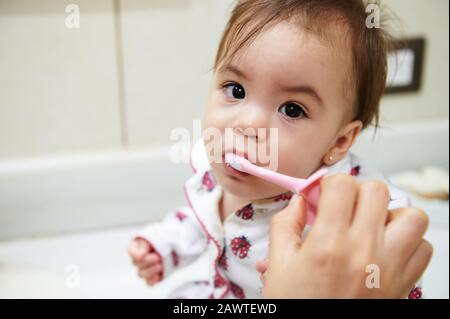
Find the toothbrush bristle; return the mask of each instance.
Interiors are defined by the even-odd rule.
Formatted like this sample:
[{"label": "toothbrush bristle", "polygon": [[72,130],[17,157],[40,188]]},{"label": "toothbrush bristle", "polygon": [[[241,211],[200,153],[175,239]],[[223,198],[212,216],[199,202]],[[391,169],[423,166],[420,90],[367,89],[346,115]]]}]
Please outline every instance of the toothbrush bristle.
[{"label": "toothbrush bristle", "polygon": [[229,164],[235,169],[241,171],[242,169],[241,165],[235,162],[236,163]]},{"label": "toothbrush bristle", "polygon": [[237,170],[241,171],[242,169],[241,165],[237,162],[235,154],[227,153],[225,156],[225,160],[226,164],[230,165],[232,167]]}]

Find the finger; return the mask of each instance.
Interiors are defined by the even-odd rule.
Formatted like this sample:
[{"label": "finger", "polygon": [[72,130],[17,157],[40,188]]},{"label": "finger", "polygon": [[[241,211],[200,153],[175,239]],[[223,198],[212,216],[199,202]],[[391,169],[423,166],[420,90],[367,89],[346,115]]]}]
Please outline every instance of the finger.
[{"label": "finger", "polygon": [[288,206],[283,210],[274,216],[272,219],[270,230],[269,251],[269,255],[274,257],[274,259],[281,258],[286,254],[290,254],[300,248],[301,235],[306,223],[306,203],[304,198],[300,196],[294,196]]},{"label": "finger", "polygon": [[129,256],[130,256],[130,258],[134,260],[135,259],[136,251],[136,247],[135,249],[136,243],[134,242],[132,242],[129,246],[127,251]]},{"label": "finger", "polygon": [[152,286],[159,282],[161,280],[161,276],[160,275],[156,275],[158,276],[155,276],[151,278],[146,279],[146,283],[148,286]]},{"label": "finger", "polygon": [[353,229],[357,232],[364,233],[366,238],[371,238],[371,235],[375,235],[381,238],[385,229],[385,225],[388,213],[388,208],[390,197],[388,187],[383,183],[378,181],[364,182],[360,185],[357,203],[353,220]]},{"label": "finger", "polygon": [[345,175],[336,175],[323,179],[321,185],[321,194],[319,202],[317,217],[313,228],[325,228],[328,233],[334,231],[342,231],[342,229],[350,226],[357,197],[359,185],[354,180],[351,176]]},{"label": "finger", "polygon": [[158,266],[154,266],[154,267],[140,269],[138,272],[138,276],[143,279],[146,279],[161,275],[162,271],[162,267]]},{"label": "finger", "polygon": [[131,244],[129,248],[129,254],[134,260],[139,261],[149,252],[150,248],[150,246],[145,240],[141,239],[135,239]]},{"label": "finger", "polygon": [[429,222],[428,217],[424,212],[419,209],[413,208],[403,208],[392,212],[385,230],[384,239],[387,255],[392,261],[398,263],[403,268],[422,242],[422,239],[428,227]]},{"label": "finger", "polygon": [[419,246],[407,263],[403,275],[404,280],[407,287],[411,287],[419,281],[430,262],[433,254],[433,248],[431,244],[423,239]]},{"label": "finger", "polygon": [[150,253],[152,254],[148,254],[140,261],[133,261],[134,264],[139,267],[146,268],[151,266],[160,262],[160,257],[156,254],[154,254]]},{"label": "finger", "polygon": [[160,274],[162,270],[162,265],[158,264],[159,265],[152,266],[148,268],[144,268],[139,270],[138,272],[138,276],[144,279],[147,279]]}]

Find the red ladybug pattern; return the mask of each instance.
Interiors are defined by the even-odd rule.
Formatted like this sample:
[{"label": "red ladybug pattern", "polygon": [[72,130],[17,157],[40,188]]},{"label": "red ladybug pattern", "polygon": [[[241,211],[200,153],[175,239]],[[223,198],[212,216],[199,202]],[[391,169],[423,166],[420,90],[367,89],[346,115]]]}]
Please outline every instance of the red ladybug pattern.
[{"label": "red ladybug pattern", "polygon": [[209,171],[205,173],[202,180],[202,188],[208,192],[212,192],[214,189],[216,185],[215,179],[211,171]]},{"label": "red ladybug pattern", "polygon": [[178,253],[174,250],[172,250],[171,254],[173,266],[176,267],[179,265],[179,257]]},{"label": "red ladybug pattern", "polygon": [[224,286],[226,285],[226,281],[220,274],[216,273],[214,281],[214,284],[215,288],[219,288]]},{"label": "red ladybug pattern", "polygon": [[359,176],[361,171],[361,167],[359,165],[354,167],[351,170],[351,171],[350,175],[355,177]]},{"label": "red ladybug pattern", "polygon": [[422,290],[420,287],[415,287],[410,293],[408,297],[408,299],[422,299],[423,295]]},{"label": "red ladybug pattern", "polygon": [[241,287],[236,284],[232,282],[230,282],[230,285],[231,291],[236,298],[241,299],[245,299],[245,295],[244,291]]},{"label": "red ladybug pattern", "polygon": [[291,192],[287,192],[289,193],[282,194],[278,196],[275,198],[275,202],[283,201],[287,201],[292,199],[293,193]]},{"label": "red ladybug pattern", "polygon": [[252,204],[250,204],[239,210],[235,213],[236,215],[244,220],[250,220],[253,218],[254,214],[254,210]]},{"label": "red ladybug pattern", "polygon": [[187,217],[187,215],[185,213],[181,212],[176,212],[175,216],[176,216],[177,219],[181,222],[183,222]]},{"label": "red ladybug pattern", "polygon": [[247,238],[245,236],[241,236],[239,237],[235,237],[231,242],[231,250],[235,256],[240,257],[238,258],[242,259],[246,258],[251,247],[251,245]]}]

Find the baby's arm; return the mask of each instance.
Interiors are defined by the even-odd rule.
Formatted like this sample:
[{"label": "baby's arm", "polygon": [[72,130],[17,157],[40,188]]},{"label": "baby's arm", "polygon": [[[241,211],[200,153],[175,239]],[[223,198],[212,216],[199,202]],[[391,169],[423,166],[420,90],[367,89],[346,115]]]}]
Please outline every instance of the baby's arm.
[{"label": "baby's arm", "polygon": [[189,208],[184,208],[176,211],[165,218],[162,222],[150,225],[141,231],[133,240],[129,248],[129,254],[134,264],[138,269],[139,276],[145,280],[148,285],[152,285],[167,277],[175,270],[189,264],[202,254],[205,250],[207,246],[207,238],[193,212]]}]

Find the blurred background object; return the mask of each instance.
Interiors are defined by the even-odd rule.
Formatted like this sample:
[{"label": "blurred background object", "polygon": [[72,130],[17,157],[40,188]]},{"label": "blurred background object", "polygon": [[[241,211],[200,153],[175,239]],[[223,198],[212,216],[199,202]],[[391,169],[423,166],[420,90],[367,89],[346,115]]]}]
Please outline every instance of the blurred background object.
[{"label": "blurred background object", "polygon": [[[190,173],[189,165],[174,165],[169,162],[170,132],[177,127],[192,129],[192,121],[203,116],[214,57],[233,0],[86,0],[72,1],[46,0],[0,0],[0,148],[0,297],[160,297],[185,274],[180,274],[167,284],[149,290],[141,283],[130,266],[125,251],[132,234],[143,223],[160,219],[170,209],[184,202],[181,186]],[[382,102],[382,127],[375,136],[371,129],[365,132],[353,150],[377,165],[399,185],[414,194],[413,203],[429,212],[431,223],[428,239],[435,245],[436,254],[425,278],[425,292],[428,297],[448,298],[448,219],[449,5],[448,0],[391,0],[384,1],[403,22],[399,38],[423,38],[425,42],[421,85],[418,91],[387,95]]]}]

